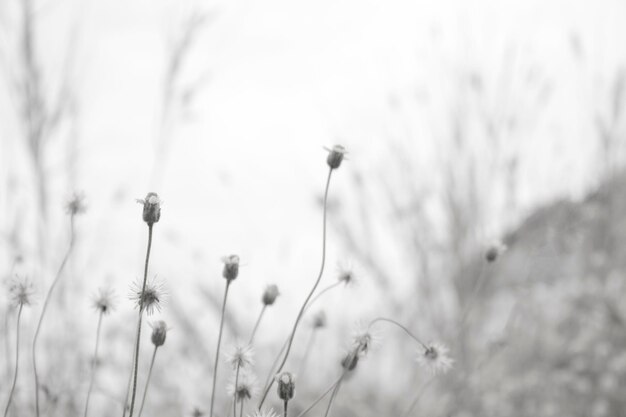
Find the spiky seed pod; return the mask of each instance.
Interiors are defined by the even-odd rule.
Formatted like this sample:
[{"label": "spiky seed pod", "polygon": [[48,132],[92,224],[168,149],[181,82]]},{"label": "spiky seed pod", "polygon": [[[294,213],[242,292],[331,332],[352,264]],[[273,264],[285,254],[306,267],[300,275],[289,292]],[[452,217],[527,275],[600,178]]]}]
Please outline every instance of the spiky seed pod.
[{"label": "spiky seed pod", "polygon": [[139,199],[138,198],[137,202],[143,205],[143,220],[150,226],[159,221],[161,212],[161,201],[158,195],[153,192],[149,192],[143,200]]},{"label": "spiky seed pod", "polygon": [[165,294],[163,290],[163,286],[161,282],[155,278],[155,279],[146,283],[145,290],[142,294],[142,284],[139,282],[134,282],[131,289],[130,299],[134,301],[139,308],[144,310],[150,316],[155,310],[160,311],[161,305]]},{"label": "spiky seed pod", "polygon": [[263,304],[267,306],[272,305],[273,305],[276,299],[280,294],[278,287],[274,284],[271,284],[266,287],[263,294],[262,299]]},{"label": "spiky seed pod", "polygon": [[252,373],[243,371],[239,376],[236,387],[234,381],[227,386],[227,392],[231,397],[235,397],[238,402],[250,399],[257,394],[258,381],[256,377]]},{"label": "spiky seed pod", "polygon": [[9,295],[12,303],[17,307],[25,305],[31,305],[33,301],[34,290],[34,286],[28,279],[24,278],[15,278],[9,285]]},{"label": "spiky seed pod", "polygon": [[108,289],[99,289],[97,296],[94,297],[93,302],[93,306],[96,311],[104,315],[108,314],[112,311],[113,307],[113,295],[112,290]]},{"label": "spiky seed pod", "polygon": [[287,372],[283,372],[276,377],[278,385],[277,390],[279,398],[284,401],[289,401],[294,397],[295,391],[295,378],[291,373]]},{"label": "spiky seed pod", "polygon": [[328,166],[332,169],[337,169],[341,164],[344,158],[344,156],[347,152],[343,146],[339,145],[335,145],[332,149],[326,149],[329,153],[327,157],[327,162]]},{"label": "spiky seed pod", "polygon": [[239,265],[240,259],[238,255],[232,255],[226,256],[221,259],[224,264],[223,271],[223,277],[230,281],[235,279],[238,277],[239,269]]},{"label": "spiky seed pod", "polygon": [[165,342],[168,328],[166,324],[163,320],[159,320],[151,323],[152,331],[151,340],[153,344],[157,347],[162,346]]}]

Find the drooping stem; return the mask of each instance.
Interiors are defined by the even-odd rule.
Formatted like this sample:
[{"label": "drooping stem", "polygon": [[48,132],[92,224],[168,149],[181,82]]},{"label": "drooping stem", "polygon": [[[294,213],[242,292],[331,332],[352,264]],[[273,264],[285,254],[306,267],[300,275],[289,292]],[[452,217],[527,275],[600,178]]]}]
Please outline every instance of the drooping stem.
[{"label": "drooping stem", "polygon": [[[333,170],[334,169],[330,168],[328,174],[324,192],[323,205],[322,236],[322,249],[320,269],[316,280],[300,309],[295,321],[288,340],[286,351],[280,364],[274,373],[279,373],[284,366],[288,358],[295,335],[298,326],[309,302],[318,286],[322,277],[324,270],[326,258],[326,232],[327,204],[329,188]],[[271,379],[269,383],[266,387],[258,407],[260,411],[269,391],[275,380]]]},{"label": "drooping stem", "polygon": [[32,346],[32,359],[35,382],[35,405],[36,417],[40,417],[39,388],[39,382],[36,358],[36,348],[39,335],[45,314],[53,291],[60,279],[63,271],[72,252],[75,240],[74,219],[74,214],[70,214],[70,240],[68,248],[63,258],[56,275],[46,295],[36,329],[34,334]]},{"label": "drooping stem", "polygon": [[331,395],[324,417],[328,417],[330,415],[330,411],[333,403],[337,395],[343,380],[344,375],[342,375],[342,376],[336,384]]},{"label": "drooping stem", "polygon": [[141,335],[141,330],[142,318],[145,306],[143,305],[145,289],[146,286],[148,270],[153,230],[153,224],[148,224],[148,241],[145,261],[143,283],[140,297],[139,316],[136,336],[134,357],[133,376],[133,382],[129,416],[133,417],[134,405],[136,396],[139,358]]},{"label": "drooping stem", "polygon": [[312,409],[330,392],[335,388],[337,384],[341,381],[345,374],[345,370],[340,376],[340,377],[335,380],[312,404],[300,413],[297,417],[302,417],[305,415]]},{"label": "drooping stem", "polygon": [[215,357],[211,398],[210,407],[210,412],[209,416],[213,417],[214,401],[217,376],[218,367],[219,361],[219,354],[222,336],[225,315],[225,311],[228,293],[229,288],[231,281],[227,279],[221,313],[220,325],[219,330],[218,339]]},{"label": "drooping stem", "polygon": [[90,381],[85,404],[84,417],[87,417],[88,413],[89,403],[91,394],[95,380],[96,368],[97,367],[98,355],[100,337],[101,325],[104,312],[100,311],[98,321],[96,333],[96,339],[93,359],[92,361]]},{"label": "drooping stem", "polygon": [[240,364],[238,361],[236,368],[235,383],[234,387],[233,402],[233,417],[236,417],[236,407],[238,392],[238,383],[240,368]]},{"label": "drooping stem", "polygon": [[254,327],[251,334],[248,345],[252,345],[254,338],[255,335],[257,331],[262,318],[266,309],[267,305],[263,303],[263,306],[258,317]]},{"label": "drooping stem", "polygon": [[151,376],[153,368],[155,361],[158,346],[155,345],[151,361],[145,386],[141,404],[139,410],[138,417],[141,417],[147,395],[148,390],[151,378]]},{"label": "drooping stem", "polygon": [[7,417],[10,407],[14,393],[17,381],[19,365],[19,345],[20,327],[21,311],[22,313],[23,304],[20,303],[17,316],[16,339],[15,365],[15,369],[12,386],[10,392],[6,407],[4,413],[4,417]]},{"label": "drooping stem", "polygon": [[396,321],[392,319],[381,317],[380,317],[373,320],[369,323],[368,328],[369,329],[377,322],[383,321],[388,322],[395,325],[401,329],[408,335],[423,347],[428,350],[428,346],[421,341],[411,332],[404,326]]}]

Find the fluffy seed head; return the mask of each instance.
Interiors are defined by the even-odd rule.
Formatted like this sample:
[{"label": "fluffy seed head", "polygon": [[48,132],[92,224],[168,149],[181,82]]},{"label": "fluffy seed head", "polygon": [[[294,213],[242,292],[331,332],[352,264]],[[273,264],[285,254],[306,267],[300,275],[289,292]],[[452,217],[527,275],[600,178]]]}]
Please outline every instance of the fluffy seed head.
[{"label": "fluffy seed head", "polygon": [[86,212],[85,198],[83,194],[75,193],[70,200],[66,203],[66,212],[72,216]]},{"label": "fluffy seed head", "polygon": [[337,169],[341,164],[344,158],[344,156],[347,152],[343,146],[339,145],[335,145],[332,149],[326,149],[329,153],[327,157],[327,163],[331,169]]},{"label": "fluffy seed head", "polygon": [[230,281],[236,279],[238,276],[240,259],[238,255],[232,255],[224,256],[221,261],[224,263],[223,272],[223,277]]},{"label": "fluffy seed head", "polygon": [[149,192],[144,199],[136,199],[137,202],[143,205],[143,220],[150,226],[159,221],[161,212],[161,201],[158,195],[153,192]]},{"label": "fluffy seed head", "polygon": [[24,278],[15,278],[9,285],[9,295],[12,303],[17,307],[25,305],[31,305],[33,301],[34,290],[34,286],[28,279]]},{"label": "fluffy seed head", "polygon": [[257,390],[258,382],[256,377],[252,374],[248,372],[240,372],[237,382],[236,387],[233,380],[227,388],[227,392],[230,396],[235,397],[236,401],[240,402],[250,399],[257,394]]},{"label": "fluffy seed head", "polygon": [[228,361],[235,370],[238,367],[242,369],[250,367],[254,364],[254,348],[250,345],[235,345],[231,350],[226,356],[227,363]]},{"label": "fluffy seed head", "polygon": [[162,346],[165,342],[168,329],[166,324],[163,320],[159,320],[150,324],[152,328],[152,332],[151,339],[152,343],[157,347]]},{"label": "fluffy seed head", "polygon": [[102,289],[102,288],[98,290],[98,294],[93,298],[93,306],[96,311],[104,315],[108,314],[112,311],[113,307],[113,294],[112,290],[108,289]]},{"label": "fluffy seed head", "polygon": [[375,343],[375,340],[371,333],[372,332],[360,330],[354,333],[352,345],[357,355],[366,355]]},{"label": "fluffy seed head", "polygon": [[445,373],[453,367],[454,360],[449,357],[449,351],[447,347],[438,343],[431,343],[426,346],[420,347],[417,358],[418,363],[422,366],[429,369],[434,374]]},{"label": "fluffy seed head", "polygon": [[196,408],[198,407],[194,408],[191,414],[192,417],[202,417],[206,414],[198,408]]},{"label": "fluffy seed head", "polygon": [[268,306],[274,304],[274,303],[276,299],[280,294],[278,287],[274,284],[271,284],[266,287],[263,294],[262,299],[263,304]]},{"label": "fluffy seed head", "polygon": [[156,278],[146,283],[145,290],[142,294],[142,282],[137,281],[132,284],[130,299],[136,303],[137,307],[145,311],[148,315],[152,315],[155,310],[160,311],[160,303],[163,301],[164,293],[162,284]]},{"label": "fluffy seed head", "polygon": [[275,377],[278,383],[277,390],[279,398],[284,401],[289,401],[294,397],[295,391],[295,378],[291,373],[287,372],[283,372]]}]

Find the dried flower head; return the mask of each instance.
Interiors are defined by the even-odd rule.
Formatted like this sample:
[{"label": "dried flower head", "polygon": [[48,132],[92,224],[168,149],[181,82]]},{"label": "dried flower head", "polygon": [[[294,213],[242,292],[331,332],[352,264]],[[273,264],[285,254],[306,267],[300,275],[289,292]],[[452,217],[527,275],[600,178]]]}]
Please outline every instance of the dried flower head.
[{"label": "dried flower head", "polygon": [[345,369],[349,371],[351,371],[355,369],[358,363],[359,357],[358,351],[357,350],[353,350],[349,352],[342,358],[341,362],[341,366]]},{"label": "dried flower head", "polygon": [[278,287],[274,284],[267,285],[263,293],[262,300],[263,304],[267,306],[272,305],[273,305],[276,299],[280,294]]},{"label": "dried flower head", "polygon": [[136,199],[137,202],[143,205],[143,220],[150,226],[159,221],[161,212],[161,204],[162,202],[157,194],[153,192],[149,192],[144,199]]},{"label": "dried flower head", "polygon": [[144,310],[149,315],[153,314],[154,310],[160,311],[160,304],[163,300],[164,297],[163,284],[155,278],[150,281],[146,282],[145,289],[142,294],[142,282],[137,281],[132,284],[130,298],[136,303],[137,307]]},{"label": "dried flower head", "polygon": [[295,377],[291,373],[287,372],[283,372],[276,376],[277,386],[277,390],[279,398],[284,401],[289,401],[294,397],[295,391]]},{"label": "dried flower head", "polygon": [[491,244],[487,249],[485,253],[485,259],[489,262],[495,262],[499,256],[503,254],[507,249],[506,245],[500,242],[496,242],[496,243]]},{"label": "dried flower head", "polygon": [[246,417],[279,417],[279,415],[274,412],[272,408],[268,410],[263,411],[257,410],[255,410],[253,414],[248,414],[248,416]]},{"label": "dried flower head", "polygon": [[257,394],[258,380],[252,373],[248,372],[241,372],[238,377],[237,381],[237,385],[235,387],[234,379],[227,388],[227,392],[231,397],[234,396],[238,402],[250,399]]},{"label": "dried flower head", "polygon": [[454,361],[453,359],[449,357],[449,351],[447,347],[438,343],[431,343],[426,346],[422,346],[418,352],[417,360],[420,365],[429,369],[434,374],[445,373],[452,368]]},{"label": "dried flower head", "polygon": [[153,344],[157,347],[162,346],[165,342],[168,330],[167,325],[164,320],[159,320],[154,322],[150,323],[152,330],[151,340]]},{"label": "dried flower head", "polygon": [[376,339],[369,330],[356,330],[353,335],[352,347],[358,355],[366,355],[372,348],[376,343]]},{"label": "dried flower head", "polygon": [[355,282],[355,271],[354,267],[350,264],[345,264],[343,265],[339,265],[337,278],[339,282],[343,282],[346,286],[350,284]]},{"label": "dried flower head", "polygon": [[236,344],[226,356],[226,360],[235,370],[238,367],[243,369],[253,365],[255,360],[253,359],[254,353],[254,348],[250,345],[246,345]]},{"label": "dried flower head", "polygon": [[317,329],[325,327],[327,323],[327,319],[326,315],[324,311],[318,311],[313,318],[313,320],[312,324],[315,329]]},{"label": "dried flower head", "polygon": [[222,257],[222,262],[224,263],[223,272],[223,277],[230,281],[236,279],[238,276],[240,259],[238,255],[230,255]]},{"label": "dried flower head", "polygon": [[25,305],[31,305],[33,301],[34,290],[34,286],[28,279],[24,278],[16,278],[10,282],[9,287],[9,293],[11,301],[17,307]]},{"label": "dried flower head", "polygon": [[327,163],[331,169],[336,169],[340,166],[342,161],[343,161],[344,157],[347,152],[343,146],[339,145],[335,145],[332,149],[325,148],[329,153],[327,157]]},{"label": "dried flower head", "polygon": [[85,196],[81,193],[74,193],[71,199],[67,202],[66,207],[66,212],[72,216],[86,212]]},{"label": "dried flower head", "polygon": [[102,288],[98,290],[98,294],[93,297],[93,307],[100,313],[104,315],[108,314],[112,311],[113,307],[113,291],[110,289],[102,289]]}]

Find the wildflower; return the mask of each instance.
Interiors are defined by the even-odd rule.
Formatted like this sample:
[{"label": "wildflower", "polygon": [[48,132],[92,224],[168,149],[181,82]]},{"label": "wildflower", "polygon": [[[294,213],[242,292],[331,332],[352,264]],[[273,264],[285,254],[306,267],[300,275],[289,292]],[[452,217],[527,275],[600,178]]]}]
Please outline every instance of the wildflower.
[{"label": "wildflower", "polygon": [[279,398],[285,402],[290,400],[294,397],[295,391],[295,378],[291,373],[287,372],[282,372],[281,374],[276,376],[276,378],[278,385],[277,389]]},{"label": "wildflower", "polygon": [[73,216],[77,214],[83,214],[86,210],[86,206],[84,201],[85,199],[84,195],[82,194],[75,193],[71,199],[67,202],[66,207],[66,212]]},{"label": "wildflower", "polygon": [[266,287],[263,294],[262,299],[263,304],[267,306],[272,305],[273,305],[276,299],[280,294],[278,287],[274,284],[271,284]]},{"label": "wildflower", "polygon": [[249,414],[248,417],[280,417],[272,409],[264,411],[256,410],[255,410],[254,414]]},{"label": "wildflower", "polygon": [[344,156],[347,152],[343,146],[339,145],[335,145],[332,149],[325,148],[329,153],[327,159],[327,163],[331,169],[337,169],[340,165],[344,158]]},{"label": "wildflower", "polygon": [[313,327],[316,329],[322,328],[326,326],[327,320],[326,315],[324,311],[320,311],[314,316],[313,321]]},{"label": "wildflower", "polygon": [[363,331],[361,330],[354,333],[352,346],[354,347],[355,352],[359,355],[366,355],[375,343],[375,340],[372,335],[369,331]]},{"label": "wildflower", "polygon": [[19,279],[19,278],[12,281],[9,286],[9,292],[10,298],[12,302],[16,306],[31,305],[34,292],[34,288],[32,283],[26,279]]},{"label": "wildflower", "polygon": [[252,374],[248,372],[243,372],[239,375],[236,387],[234,382],[230,384],[227,388],[227,392],[231,397],[235,396],[237,401],[242,401],[250,399],[256,395],[257,391],[258,382],[256,377]]},{"label": "wildflower", "polygon": [[230,281],[235,279],[238,277],[239,269],[239,265],[240,259],[238,255],[231,255],[222,257],[222,261],[224,264],[223,273],[223,277]]},{"label": "wildflower", "polygon": [[155,347],[159,347],[163,345],[166,339],[167,331],[168,329],[166,324],[163,320],[159,320],[151,323],[152,330],[151,340]]},{"label": "wildflower", "polygon": [[142,285],[138,282],[133,283],[130,296],[131,300],[135,302],[139,308],[146,311],[148,315],[151,315],[155,309],[160,312],[160,304],[163,299],[164,294],[162,285],[156,278],[151,281],[146,283],[145,289],[142,293]]},{"label": "wildflower", "polygon": [[97,296],[94,297],[93,302],[93,306],[95,310],[104,315],[110,313],[113,308],[113,302],[112,300],[113,296],[113,292],[109,289],[99,289]]},{"label": "wildflower", "polygon": [[227,356],[226,361],[232,365],[233,369],[242,368],[246,368],[254,364],[253,356],[255,351],[251,345],[235,345],[232,350]]},{"label": "wildflower", "polygon": [[493,244],[486,250],[485,254],[485,258],[489,263],[496,261],[498,257],[504,253],[507,249],[506,245],[500,242],[498,242]]},{"label": "wildflower", "polygon": [[144,206],[143,211],[143,220],[150,226],[159,221],[161,212],[161,201],[157,194],[153,192],[149,192],[145,199],[137,199],[136,201]]},{"label": "wildflower", "polygon": [[445,373],[452,368],[454,361],[453,359],[449,357],[449,351],[447,347],[441,344],[435,343],[431,343],[426,346],[421,347],[417,357],[418,363],[422,366],[430,369],[433,374]]}]

